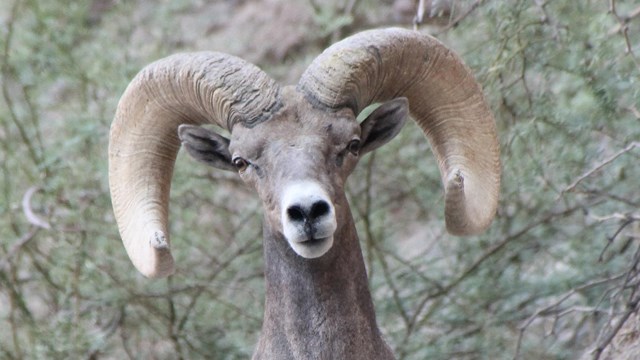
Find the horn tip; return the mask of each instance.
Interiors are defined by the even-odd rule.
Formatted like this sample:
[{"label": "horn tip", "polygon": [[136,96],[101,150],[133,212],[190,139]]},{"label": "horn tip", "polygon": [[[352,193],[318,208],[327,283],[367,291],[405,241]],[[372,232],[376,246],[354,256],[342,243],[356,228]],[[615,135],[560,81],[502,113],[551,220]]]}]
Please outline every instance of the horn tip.
[{"label": "horn tip", "polygon": [[453,169],[449,175],[447,181],[446,188],[448,193],[452,192],[459,192],[464,189],[464,177],[460,169]]},{"label": "horn tip", "polygon": [[166,249],[169,250],[169,244],[163,232],[158,230],[154,232],[153,236],[149,243],[151,247],[157,250],[162,250]]},{"label": "horn tip", "polygon": [[144,276],[148,278],[165,278],[175,273],[175,263],[170,250],[170,245],[168,240],[163,231],[157,230],[152,233],[148,242],[140,249],[130,252],[130,258],[138,271]]},{"label": "horn tip", "polygon": [[476,186],[470,186],[473,190],[466,194],[465,177],[461,169],[454,168],[448,175],[445,186],[445,219],[447,231],[452,235],[461,236],[467,236],[480,234],[489,227],[495,215],[498,200],[492,197],[480,187]]}]

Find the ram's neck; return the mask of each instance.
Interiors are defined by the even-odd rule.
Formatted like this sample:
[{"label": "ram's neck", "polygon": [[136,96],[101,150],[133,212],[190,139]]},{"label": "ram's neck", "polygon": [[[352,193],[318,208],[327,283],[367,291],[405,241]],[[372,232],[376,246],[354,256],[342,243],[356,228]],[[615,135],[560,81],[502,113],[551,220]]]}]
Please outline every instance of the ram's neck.
[{"label": "ram's neck", "polygon": [[264,233],[266,291],[264,322],[261,336],[253,359],[393,359],[393,355],[381,336],[376,323],[374,310],[368,286],[365,268],[356,232],[348,207],[344,207],[343,222],[335,232],[333,248],[320,258],[311,260],[301,258],[292,251],[283,237],[265,226]]}]

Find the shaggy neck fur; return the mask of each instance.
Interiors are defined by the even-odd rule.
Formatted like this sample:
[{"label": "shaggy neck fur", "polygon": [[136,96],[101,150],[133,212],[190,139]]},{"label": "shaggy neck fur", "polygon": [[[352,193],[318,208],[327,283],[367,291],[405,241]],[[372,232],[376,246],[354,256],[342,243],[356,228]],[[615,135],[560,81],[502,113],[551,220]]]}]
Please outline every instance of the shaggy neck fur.
[{"label": "shaggy neck fur", "polygon": [[[368,288],[366,272],[354,224],[348,206],[336,206],[338,219],[342,219],[334,236],[334,245],[328,253],[317,259],[304,259],[293,252],[281,234],[273,231],[265,221],[264,236],[266,291],[264,322],[260,339],[253,358],[258,359],[394,359],[392,353],[382,338],[377,326],[371,296]],[[343,204],[348,204],[344,198]]]}]

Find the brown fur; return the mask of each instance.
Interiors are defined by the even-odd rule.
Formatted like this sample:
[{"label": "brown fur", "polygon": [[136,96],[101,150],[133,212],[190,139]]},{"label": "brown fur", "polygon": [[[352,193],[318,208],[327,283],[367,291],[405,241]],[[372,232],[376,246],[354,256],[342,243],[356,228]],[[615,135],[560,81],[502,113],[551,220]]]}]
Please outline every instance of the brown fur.
[{"label": "brown fur", "polygon": [[[112,128],[109,150],[109,178],[114,210],[125,248],[137,269],[149,277],[169,276],[174,270],[167,229],[168,196],[174,162],[182,141],[200,161],[225,169],[237,169],[243,180],[257,191],[265,209],[264,240],[266,283],[265,320],[254,359],[393,359],[378,330],[358,239],[344,191],[344,183],[356,165],[359,154],[349,145],[357,137],[362,141],[361,151],[371,151],[396,135],[409,111],[429,141],[441,172],[445,193],[445,217],[449,231],[456,234],[474,234],[487,228],[496,212],[500,175],[499,152],[494,122],[479,85],[459,58],[434,38],[400,28],[363,32],[335,44],[313,61],[296,87],[280,87],[262,71],[240,59],[220,53],[179,54],[159,61],[142,70],[128,87],[119,104]],[[188,127],[213,122],[231,131],[231,140]],[[374,102],[384,103],[360,125],[355,116]],[[311,187],[318,195],[305,204],[283,203],[282,198],[302,199]],[[283,188],[295,181],[314,184],[299,187],[283,196]],[[308,226],[314,206],[321,202],[325,210]],[[321,251],[301,253],[318,243],[326,245]]]}]

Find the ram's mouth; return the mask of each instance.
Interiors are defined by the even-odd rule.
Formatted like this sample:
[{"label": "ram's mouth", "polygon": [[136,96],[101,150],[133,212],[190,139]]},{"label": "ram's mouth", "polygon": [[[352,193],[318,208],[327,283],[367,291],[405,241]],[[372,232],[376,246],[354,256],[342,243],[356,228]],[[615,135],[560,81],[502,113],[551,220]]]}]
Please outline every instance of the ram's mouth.
[{"label": "ram's mouth", "polygon": [[312,237],[305,240],[299,242],[299,244],[301,244],[307,246],[311,246],[320,245],[327,241],[331,237],[316,238]]},{"label": "ram's mouth", "polygon": [[332,235],[327,237],[323,237],[317,238],[313,237],[309,237],[301,241],[291,242],[290,240],[290,245],[297,254],[305,258],[310,259],[317,258],[325,254],[332,247],[334,238]]}]

